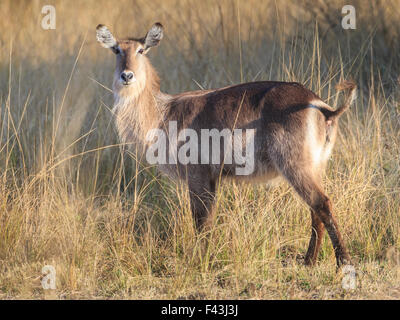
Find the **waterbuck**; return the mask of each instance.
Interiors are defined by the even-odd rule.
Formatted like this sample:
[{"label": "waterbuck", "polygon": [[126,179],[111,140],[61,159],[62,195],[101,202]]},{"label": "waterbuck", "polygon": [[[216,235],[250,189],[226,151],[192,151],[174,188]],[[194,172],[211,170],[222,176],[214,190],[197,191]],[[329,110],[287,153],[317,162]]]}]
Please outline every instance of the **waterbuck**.
[{"label": "waterbuck", "polygon": [[[356,86],[353,82],[344,81],[337,89],[346,91],[345,103],[335,110],[322,101],[318,96],[299,83],[290,82],[262,81],[229,86],[220,89],[192,91],[174,95],[165,94],[160,91],[160,80],[146,55],[150,48],[158,45],[163,36],[163,26],[159,23],[155,23],[144,37],[116,40],[105,25],[97,25],[97,39],[103,47],[111,49],[116,55],[116,66],[113,83],[115,119],[120,138],[123,143],[139,145],[145,153],[151,148],[155,135],[150,133],[154,129],[165,131],[170,123],[175,123],[178,131],[186,130],[200,136],[205,129],[217,131],[241,129],[246,131],[246,137],[232,140],[223,147],[247,146],[249,141],[254,145],[252,170],[246,175],[235,174],[235,166],[244,165],[239,156],[228,164],[223,156],[217,161],[204,162],[204,157],[209,159],[208,149],[195,157],[194,161],[186,163],[159,163],[158,167],[164,173],[174,178],[186,181],[189,189],[191,208],[196,227],[200,231],[209,222],[212,215],[214,199],[217,185],[222,176],[242,180],[267,182],[278,177],[284,177],[311,209],[312,227],[311,237],[305,259],[306,265],[313,265],[316,261],[325,227],[333,244],[338,266],[351,263],[333,214],[331,202],[323,190],[322,183],[322,175],[336,138],[339,117],[350,105],[354,99]],[[164,145],[165,150],[171,150],[173,142],[169,135]],[[223,148],[218,143],[216,148]]]}]

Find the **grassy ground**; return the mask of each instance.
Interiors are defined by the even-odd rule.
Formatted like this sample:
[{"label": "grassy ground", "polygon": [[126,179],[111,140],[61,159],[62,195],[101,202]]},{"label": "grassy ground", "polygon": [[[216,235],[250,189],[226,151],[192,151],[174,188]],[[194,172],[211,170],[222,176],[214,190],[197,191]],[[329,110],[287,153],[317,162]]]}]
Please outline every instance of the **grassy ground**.
[{"label": "grassy ground", "polygon": [[[329,5],[315,1],[136,1],[56,1],[4,1],[0,3],[0,256],[0,298],[129,298],[336,299],[400,299],[400,117],[398,76],[400,71],[400,22],[399,1],[351,1],[357,10],[357,30],[343,30],[340,23],[343,1],[330,1]],[[345,241],[354,260],[357,274],[356,290],[342,289],[343,274],[336,271],[334,255],[329,239],[325,237],[317,267],[305,268],[301,259],[307,247],[310,231],[310,212],[287,185],[276,186],[224,184],[218,192],[217,217],[205,253],[200,253],[204,236],[195,237],[188,205],[187,191],[157,174],[156,170],[122,155],[111,116],[112,96],[110,91],[114,62],[114,56],[95,42],[95,27],[101,22],[119,36],[142,36],[156,20],[165,25],[165,39],[150,55],[162,81],[162,90],[171,93],[200,88],[212,88],[252,80],[288,80],[304,83],[335,108],[338,99],[333,88],[341,78],[353,78],[359,86],[358,100],[341,119],[339,137],[327,170],[326,189],[332,200]],[[56,30],[42,30],[41,7],[52,3],[56,9]],[[56,270],[56,290],[43,290],[40,280],[43,265],[53,265]]]}]

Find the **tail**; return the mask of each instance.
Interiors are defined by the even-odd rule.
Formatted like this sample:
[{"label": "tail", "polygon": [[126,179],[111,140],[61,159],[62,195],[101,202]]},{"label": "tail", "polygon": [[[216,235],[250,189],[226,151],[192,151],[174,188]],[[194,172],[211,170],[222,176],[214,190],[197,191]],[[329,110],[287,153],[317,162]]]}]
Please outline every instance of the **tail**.
[{"label": "tail", "polygon": [[334,111],[333,111],[329,114],[328,119],[332,120],[341,116],[350,106],[355,99],[356,97],[356,93],[357,85],[352,81],[351,81],[346,80],[336,85],[336,90],[341,91],[345,90],[347,91],[345,99],[344,104]]}]

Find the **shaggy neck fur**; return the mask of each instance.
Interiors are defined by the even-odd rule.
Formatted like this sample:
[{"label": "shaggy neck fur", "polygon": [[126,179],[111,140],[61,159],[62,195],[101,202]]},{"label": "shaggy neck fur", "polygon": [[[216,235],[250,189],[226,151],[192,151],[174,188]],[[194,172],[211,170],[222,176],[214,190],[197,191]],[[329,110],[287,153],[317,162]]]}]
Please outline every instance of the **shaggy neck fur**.
[{"label": "shaggy neck fur", "polygon": [[113,110],[116,115],[116,122],[119,135],[123,143],[129,144],[138,143],[140,147],[146,147],[146,135],[149,130],[159,128],[163,118],[165,106],[170,97],[160,91],[160,81],[156,72],[146,57],[142,57],[144,60],[136,74],[137,81],[129,86],[125,86],[121,85],[118,79],[119,75],[115,75],[113,84],[114,98],[114,108]]}]

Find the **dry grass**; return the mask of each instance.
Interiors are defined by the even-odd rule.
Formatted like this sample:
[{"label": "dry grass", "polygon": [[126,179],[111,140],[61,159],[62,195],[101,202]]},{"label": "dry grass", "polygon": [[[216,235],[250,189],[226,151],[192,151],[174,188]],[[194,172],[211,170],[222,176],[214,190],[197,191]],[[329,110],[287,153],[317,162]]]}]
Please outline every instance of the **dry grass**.
[{"label": "dry grass", "polygon": [[[357,30],[341,30],[340,23],[342,1],[330,1],[330,6],[317,1],[167,1],[78,1],[4,1],[0,2],[0,107],[0,298],[132,298],[333,299],[400,298],[400,159],[400,118],[398,77],[400,69],[400,14],[397,1],[352,1],[357,9]],[[295,80],[305,84],[335,107],[337,100],[333,86],[342,78],[353,78],[360,87],[356,105],[341,118],[341,132],[327,171],[326,188],[333,201],[336,214],[351,255],[356,263],[358,281],[356,290],[345,291],[341,286],[342,274],[336,272],[333,252],[329,239],[325,237],[318,265],[313,269],[304,267],[298,255],[306,251],[310,230],[309,211],[286,184],[271,189],[264,186],[226,184],[218,191],[218,216],[206,252],[201,255],[202,237],[195,237],[188,206],[186,190],[172,184],[151,168],[135,163],[129,155],[122,156],[111,118],[112,94],[100,84],[110,87],[114,61],[112,54],[95,43],[95,28],[98,23],[108,24],[115,34],[141,36],[154,21],[161,21],[166,29],[164,41],[150,55],[162,79],[162,90],[173,93],[201,87],[209,88],[253,80]],[[41,268],[49,263],[57,270],[57,290],[50,292],[42,290],[40,280]],[[41,30],[41,6],[54,3],[57,11],[57,30]]]}]

